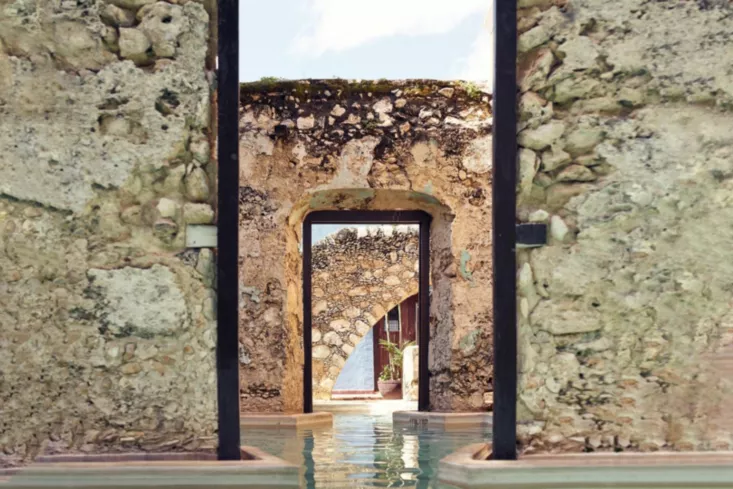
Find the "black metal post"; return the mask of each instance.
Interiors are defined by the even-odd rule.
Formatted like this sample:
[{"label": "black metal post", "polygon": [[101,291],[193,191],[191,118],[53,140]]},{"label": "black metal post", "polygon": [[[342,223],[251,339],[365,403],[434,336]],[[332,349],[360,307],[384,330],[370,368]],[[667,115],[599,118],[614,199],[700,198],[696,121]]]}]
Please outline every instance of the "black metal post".
[{"label": "black metal post", "polygon": [[239,204],[238,113],[239,101],[238,48],[238,0],[218,0],[218,63],[217,78],[218,106],[218,169],[217,304],[217,345],[216,349],[218,401],[218,433],[219,437],[218,456],[219,460],[237,460],[241,458],[240,447],[238,336],[238,250]]},{"label": "black metal post", "polygon": [[420,222],[419,235],[419,316],[418,360],[419,364],[418,393],[418,411],[430,411],[430,401],[429,397],[430,389],[429,357],[430,321],[429,303],[430,299],[429,281],[430,267],[430,229],[431,221],[430,216],[426,214]]},{"label": "black metal post", "polygon": [[303,261],[303,351],[304,355],[303,374],[303,384],[304,400],[303,409],[304,413],[313,413],[312,378],[312,220],[309,215],[304,222],[303,227],[302,251]]},{"label": "black metal post", "polygon": [[494,119],[493,134],[493,186],[492,190],[493,214],[493,271],[494,275],[493,294],[494,316],[494,399],[492,456],[498,460],[512,460],[517,458],[516,443],[517,353],[515,224],[516,202],[517,119],[517,99],[516,60],[517,55],[516,0],[494,0],[495,58],[493,112]]}]

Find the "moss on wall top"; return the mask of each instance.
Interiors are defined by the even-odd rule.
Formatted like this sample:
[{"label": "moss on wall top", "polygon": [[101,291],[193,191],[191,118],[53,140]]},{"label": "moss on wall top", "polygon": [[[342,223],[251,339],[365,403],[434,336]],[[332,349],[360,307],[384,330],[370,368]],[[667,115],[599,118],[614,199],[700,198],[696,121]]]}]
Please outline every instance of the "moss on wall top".
[{"label": "moss on wall top", "polygon": [[375,154],[379,158],[387,156],[398,141],[441,140],[447,153],[460,154],[468,142],[491,131],[491,95],[470,83],[429,80],[392,80],[352,81],[339,79],[321,80],[281,80],[266,77],[260,81],[241,85],[241,104],[244,110],[241,120],[241,128],[245,133],[260,126],[260,120],[269,120],[269,127],[260,127],[274,140],[303,139],[309,155],[321,157],[339,150],[347,141],[373,136],[381,140]]},{"label": "moss on wall top", "polygon": [[241,97],[243,101],[252,95],[259,95],[275,93],[290,93],[299,98],[317,96],[329,92],[334,98],[342,98],[349,95],[371,94],[377,96],[381,94],[388,94],[400,90],[406,95],[426,97],[437,93],[443,89],[453,89],[457,97],[477,101],[488,95],[480,86],[471,82],[461,81],[446,81],[426,79],[398,80],[349,80],[337,78],[332,79],[288,80],[271,77],[265,77],[257,81],[240,84]]}]

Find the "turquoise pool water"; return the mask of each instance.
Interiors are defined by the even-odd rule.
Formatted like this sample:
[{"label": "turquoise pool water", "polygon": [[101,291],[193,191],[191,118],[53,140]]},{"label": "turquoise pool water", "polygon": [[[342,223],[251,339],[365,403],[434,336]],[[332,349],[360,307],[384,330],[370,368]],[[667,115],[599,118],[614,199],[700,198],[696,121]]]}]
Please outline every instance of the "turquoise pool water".
[{"label": "turquoise pool water", "polygon": [[300,466],[302,486],[308,489],[336,489],[386,487],[395,488],[440,489],[455,489],[451,486],[439,483],[437,479],[437,471],[439,460],[463,446],[488,440],[492,435],[488,428],[474,428],[458,431],[442,432],[425,427],[392,427],[391,415],[334,414],[334,427],[299,430],[243,429],[242,444],[256,447]]}]

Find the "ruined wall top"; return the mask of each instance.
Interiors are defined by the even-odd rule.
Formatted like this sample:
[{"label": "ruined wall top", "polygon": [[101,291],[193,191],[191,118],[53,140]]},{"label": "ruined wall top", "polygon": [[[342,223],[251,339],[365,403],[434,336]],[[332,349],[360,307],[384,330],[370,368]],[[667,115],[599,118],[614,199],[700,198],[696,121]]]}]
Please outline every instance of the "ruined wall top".
[{"label": "ruined wall top", "polygon": [[240,121],[240,131],[259,129],[278,139],[299,139],[305,143],[304,152],[311,156],[322,156],[336,152],[349,141],[361,139],[368,136],[381,137],[381,141],[375,152],[375,157],[385,156],[393,145],[401,141],[419,141],[431,138],[450,142],[449,149],[457,155],[471,141],[476,138],[476,133],[487,134],[491,132],[491,96],[476,85],[463,82],[448,82],[428,80],[392,81],[351,81],[335,79],[330,80],[274,81],[266,80],[241,85],[242,117]]},{"label": "ruined wall top", "polygon": [[416,226],[403,225],[394,227],[386,226],[374,226],[359,228],[348,227],[328,236],[319,242],[314,244],[312,248],[313,266],[314,270],[322,270],[327,271],[329,265],[332,261],[331,257],[335,254],[341,255],[348,254],[356,258],[358,253],[382,253],[385,257],[396,249],[403,249],[407,243],[414,243],[415,251],[417,251],[417,241],[418,230]]}]

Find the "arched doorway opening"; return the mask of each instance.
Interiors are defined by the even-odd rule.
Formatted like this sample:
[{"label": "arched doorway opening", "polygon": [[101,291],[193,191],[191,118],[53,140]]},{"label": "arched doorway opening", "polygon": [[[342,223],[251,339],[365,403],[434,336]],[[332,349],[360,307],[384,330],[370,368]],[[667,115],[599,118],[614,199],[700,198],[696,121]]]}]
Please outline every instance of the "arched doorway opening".
[{"label": "arched doorway opening", "polygon": [[[338,376],[345,364],[345,357],[341,354],[345,345],[355,347],[362,343],[363,336],[372,330],[373,340],[381,338],[385,340],[397,339],[398,347],[403,345],[399,338],[402,331],[398,319],[396,331],[390,331],[390,313],[396,306],[415,294],[402,297],[386,308],[379,305],[382,315],[376,314],[377,318],[370,324],[363,321],[362,315],[374,318],[374,307],[366,314],[353,305],[337,309],[339,315],[344,316],[329,322],[315,323],[320,326],[314,329],[314,311],[317,317],[328,305],[313,301],[325,293],[320,287],[314,289],[312,235],[313,224],[409,224],[416,225],[418,230],[418,257],[413,267],[417,277],[417,293],[414,334],[418,351],[418,376],[417,397],[419,410],[429,410],[428,346],[429,340],[429,273],[430,253],[429,249],[430,215],[421,211],[319,211],[306,216],[303,226],[303,288],[304,406],[304,413],[312,412],[314,395],[324,391],[317,388],[332,389]],[[384,361],[391,367],[390,354],[382,351],[377,342],[373,355],[373,373],[375,377],[385,371]],[[368,294],[368,287],[350,282],[341,297],[355,297]],[[397,252],[394,252],[393,275],[376,277],[381,283],[390,285],[392,277],[399,278]],[[358,328],[360,324],[366,326],[362,331],[361,338],[348,331],[352,324]],[[314,390],[314,365],[324,379]],[[342,338],[346,333],[356,337],[346,344]],[[323,360],[332,360],[327,369]],[[314,337],[321,342],[314,347]],[[404,257],[405,263],[410,263],[409,257]],[[321,328],[329,328],[325,334]],[[354,263],[355,271],[360,264]],[[411,283],[405,274],[406,283]],[[378,330],[381,323],[383,332]],[[395,279],[393,286],[399,285]]]}]

